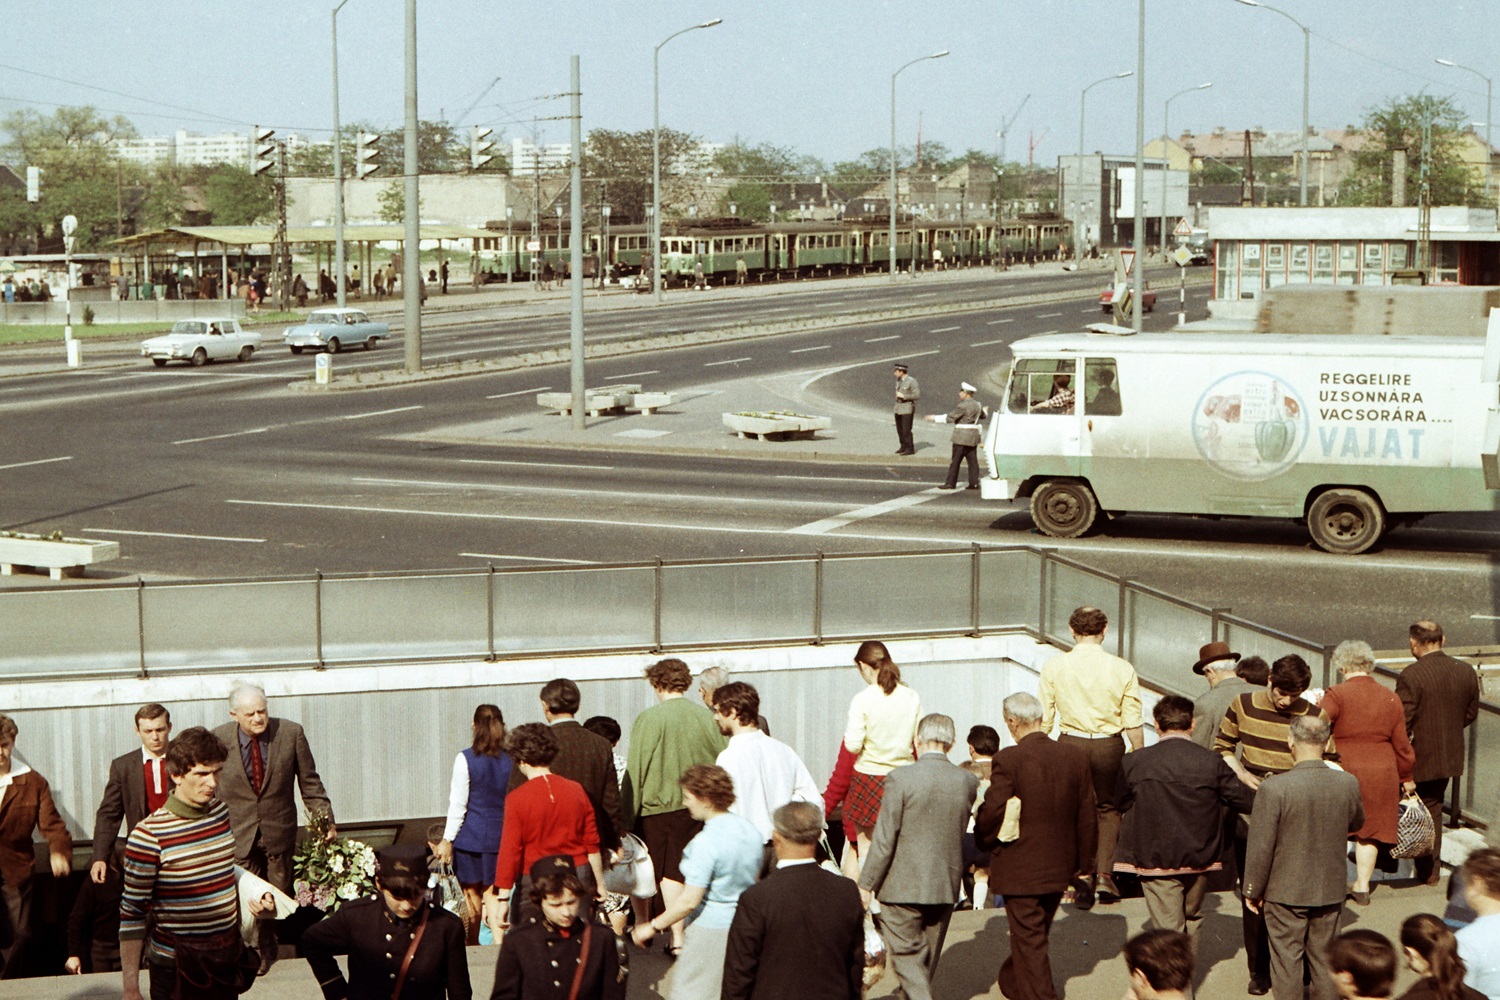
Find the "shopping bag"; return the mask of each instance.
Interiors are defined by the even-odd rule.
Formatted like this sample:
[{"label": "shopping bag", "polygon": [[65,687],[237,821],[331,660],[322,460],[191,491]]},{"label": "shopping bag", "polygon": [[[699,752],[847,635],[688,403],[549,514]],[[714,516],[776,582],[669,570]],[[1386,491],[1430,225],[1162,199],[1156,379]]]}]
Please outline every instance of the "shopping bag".
[{"label": "shopping bag", "polygon": [[1391,850],[1392,856],[1399,859],[1409,859],[1430,855],[1435,841],[1436,833],[1430,812],[1420,798],[1413,794],[1403,797],[1399,805],[1396,845]]}]

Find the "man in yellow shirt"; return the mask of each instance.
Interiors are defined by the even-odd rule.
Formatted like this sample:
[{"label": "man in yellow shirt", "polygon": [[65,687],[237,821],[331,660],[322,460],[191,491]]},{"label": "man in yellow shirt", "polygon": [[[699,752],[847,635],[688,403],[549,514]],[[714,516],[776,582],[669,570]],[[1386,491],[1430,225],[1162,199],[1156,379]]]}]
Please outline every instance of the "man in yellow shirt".
[{"label": "man in yellow shirt", "polygon": [[1058,741],[1076,746],[1088,755],[1094,786],[1098,826],[1095,889],[1101,902],[1116,902],[1120,896],[1111,874],[1121,818],[1115,804],[1116,785],[1125,751],[1124,735],[1134,750],[1143,747],[1142,710],[1138,679],[1131,663],[1102,649],[1108,622],[1105,612],[1087,605],[1073,611],[1068,622],[1075,645],[1070,651],[1050,659],[1041,669],[1038,696],[1043,708],[1042,731],[1051,735],[1055,722],[1059,730]]}]

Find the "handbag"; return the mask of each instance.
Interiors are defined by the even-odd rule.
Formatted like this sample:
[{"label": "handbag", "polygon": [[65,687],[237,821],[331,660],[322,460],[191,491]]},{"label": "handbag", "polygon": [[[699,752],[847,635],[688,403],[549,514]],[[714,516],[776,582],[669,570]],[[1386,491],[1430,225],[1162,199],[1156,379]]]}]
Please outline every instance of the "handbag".
[{"label": "handbag", "polygon": [[872,916],[866,913],[864,923],[864,964],[862,979],[865,990],[871,989],[883,977],[887,962],[885,945],[880,933],[876,928]]},{"label": "handbag", "polygon": [[435,880],[435,890],[441,903],[441,907],[461,919],[466,930],[471,927],[476,916],[472,912],[465,894],[450,863],[440,862],[434,874]]},{"label": "handbag", "polygon": [[636,835],[627,833],[622,837],[617,862],[605,872],[605,889],[612,893],[640,898],[650,898],[656,894],[656,878],[654,864],[645,843]]},{"label": "handbag", "polygon": [[1430,855],[1435,842],[1436,833],[1431,814],[1419,797],[1409,793],[1401,799],[1398,811],[1397,842],[1390,852],[1393,858],[1409,859]]}]

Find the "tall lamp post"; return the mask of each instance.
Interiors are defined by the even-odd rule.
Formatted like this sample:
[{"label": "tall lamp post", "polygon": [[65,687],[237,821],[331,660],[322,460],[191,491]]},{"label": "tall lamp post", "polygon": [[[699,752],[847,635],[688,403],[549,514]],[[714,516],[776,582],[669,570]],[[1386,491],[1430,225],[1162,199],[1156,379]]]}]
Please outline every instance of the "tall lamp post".
[{"label": "tall lamp post", "polygon": [[1265,9],[1283,16],[1299,28],[1304,33],[1304,65],[1301,152],[1302,152],[1299,188],[1299,203],[1303,208],[1308,205],[1309,128],[1310,58],[1310,29],[1295,17],[1276,7],[1254,0],[1236,0],[1241,4]]},{"label": "tall lamp post", "polygon": [[345,264],[343,173],[341,149],[342,144],[341,137],[337,31],[337,14],[349,0],[340,0],[331,10],[332,43],[331,55],[333,120],[333,170],[335,182],[334,216],[335,234],[335,281],[337,288],[336,304],[341,308],[346,305],[346,294],[344,278]]},{"label": "tall lamp post", "polygon": [[1112,80],[1128,78],[1134,76],[1134,70],[1128,70],[1096,80],[1082,89],[1080,101],[1080,119],[1078,153],[1075,165],[1075,227],[1073,235],[1074,261],[1081,261],[1082,199],[1083,178],[1082,163],[1084,151],[1086,97],[1089,90],[1098,85]]},{"label": "tall lamp post", "polygon": [[[1178,97],[1191,92],[1207,89],[1213,86],[1212,82],[1206,82],[1180,91],[1174,94],[1166,100],[1164,112],[1163,147],[1163,157],[1166,158],[1167,148],[1166,144],[1170,139],[1169,115],[1171,102]],[[1167,225],[1167,171],[1164,165],[1163,173],[1161,211],[1161,241],[1163,253],[1166,253],[1168,236]]]},{"label": "tall lamp post", "polygon": [[1492,79],[1469,66],[1462,65],[1447,59],[1439,58],[1435,62],[1441,65],[1464,70],[1478,76],[1486,82],[1486,110],[1484,122],[1485,130],[1486,155],[1485,170],[1485,196],[1488,201],[1491,195],[1492,160],[1493,156],[1491,143],[1492,101]]},{"label": "tall lamp post", "polygon": [[674,38],[689,31],[710,28],[723,22],[721,18],[715,18],[675,32],[656,45],[653,52],[653,162],[651,246],[650,251],[652,263],[652,286],[654,299],[657,304],[663,303],[661,281],[660,248],[661,244],[660,175],[659,72],[659,55],[661,48]]},{"label": "tall lamp post", "polygon": [[896,217],[897,193],[896,140],[896,82],[900,73],[911,66],[923,61],[946,57],[950,51],[945,49],[938,52],[909,61],[896,70],[891,76],[890,160],[889,184],[890,188],[889,233],[889,265],[891,281],[895,281],[897,276]]}]

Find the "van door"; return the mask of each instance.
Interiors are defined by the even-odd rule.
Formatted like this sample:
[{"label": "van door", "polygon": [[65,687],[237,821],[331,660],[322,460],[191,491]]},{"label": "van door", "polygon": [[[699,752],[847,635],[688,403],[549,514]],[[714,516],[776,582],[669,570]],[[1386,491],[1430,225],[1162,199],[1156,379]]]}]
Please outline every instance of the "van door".
[{"label": "van door", "polygon": [[1019,359],[1013,367],[1006,395],[1005,434],[997,443],[1000,465],[1009,465],[1008,458],[1020,459],[1016,471],[1001,471],[1002,477],[1023,479],[1038,475],[1081,475],[1083,450],[1082,408],[1074,388],[1078,383],[1077,358],[1028,357]]}]

